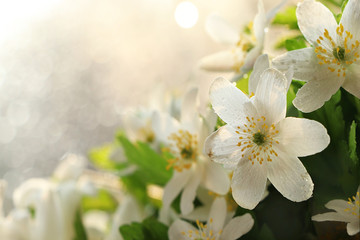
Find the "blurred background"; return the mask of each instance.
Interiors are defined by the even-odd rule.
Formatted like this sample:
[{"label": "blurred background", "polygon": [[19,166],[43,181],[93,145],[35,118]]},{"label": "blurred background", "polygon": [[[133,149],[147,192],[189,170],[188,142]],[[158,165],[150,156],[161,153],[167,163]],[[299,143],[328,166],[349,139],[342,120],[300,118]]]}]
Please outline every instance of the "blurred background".
[{"label": "blurred background", "polygon": [[[204,24],[207,16],[216,12],[235,26],[241,28],[254,18],[257,11],[257,1],[239,0],[194,0],[189,3],[180,5],[182,1],[166,0],[79,0],[75,1],[65,0],[2,0],[0,4],[0,177],[8,182],[7,198],[18,184],[27,178],[48,176],[65,152],[72,152],[86,155],[91,148],[113,140],[115,131],[120,127],[120,114],[126,107],[144,105],[151,96],[151,89],[160,84],[169,90],[183,91],[188,85],[203,84],[206,93],[208,84],[220,74],[210,74],[201,71],[196,67],[200,58],[225,48],[211,39],[205,31]],[[280,2],[267,0],[263,2],[267,11]]]}]

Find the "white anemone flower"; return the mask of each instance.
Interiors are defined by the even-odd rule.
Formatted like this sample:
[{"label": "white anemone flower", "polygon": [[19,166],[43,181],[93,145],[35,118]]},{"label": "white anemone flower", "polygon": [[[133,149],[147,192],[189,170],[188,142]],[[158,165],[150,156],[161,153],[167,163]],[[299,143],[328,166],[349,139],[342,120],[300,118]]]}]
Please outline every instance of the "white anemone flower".
[{"label": "white anemone flower", "polygon": [[254,223],[253,219],[249,213],[245,214],[245,215],[233,218],[228,222],[226,224],[226,202],[224,198],[218,197],[213,203],[210,211],[208,220],[206,226],[197,219],[197,229],[189,223],[179,219],[174,222],[170,227],[168,233],[170,240],[235,240],[250,231]]},{"label": "white anemone flower", "polygon": [[[206,26],[206,30],[215,41],[231,47],[230,49],[218,52],[203,58],[200,62],[200,67],[209,71],[218,71],[235,72],[237,76],[244,74],[251,70],[258,56],[262,53],[264,46],[265,35],[268,26],[278,10],[288,1],[284,0],[267,13],[265,11],[262,0],[258,0],[258,11],[254,19],[253,24],[250,23],[251,36],[246,35],[231,25],[224,19],[217,15],[212,15],[207,19]],[[234,80],[238,79],[234,76]]]},{"label": "white anemone flower", "polygon": [[[157,120],[154,123],[154,128],[157,136],[165,145],[173,155],[173,159],[169,160],[168,171],[172,168],[175,170],[173,176],[164,188],[163,199],[163,205],[160,218],[163,223],[169,223],[168,215],[171,203],[182,192],[180,202],[180,210],[183,215],[189,214],[194,208],[193,202],[196,196],[197,188],[201,185],[213,192],[223,195],[229,191],[230,183],[229,177],[223,167],[211,161],[207,156],[203,154],[203,145],[206,138],[213,130],[215,126],[216,118],[201,118],[198,113],[196,104],[197,90],[193,89],[187,93],[182,104],[181,117],[180,122],[168,115],[156,115]],[[212,123],[206,120],[215,119]]]},{"label": "white anemone flower", "polygon": [[[5,235],[4,239],[9,240],[47,240],[51,239],[56,240],[66,240],[75,238],[74,224],[76,211],[80,205],[82,195],[95,193],[94,189],[91,184],[81,179],[81,175],[86,165],[86,160],[79,156],[72,154],[68,154],[55,171],[54,175],[54,179],[30,179],[21,184],[14,192],[13,199],[15,208],[5,220],[3,225],[4,231],[2,232],[0,225],[0,236]],[[36,214],[31,217],[31,209]]]},{"label": "white anemone flower", "polygon": [[356,234],[360,232],[360,185],[356,194],[356,195],[348,199],[348,201],[337,199],[328,202],[325,206],[327,208],[336,211],[334,212],[330,212],[316,215],[312,217],[312,221],[338,221],[347,223],[347,233],[351,236]]},{"label": "white anemone flower", "polygon": [[313,183],[307,171],[298,157],[311,155],[321,151],[329,144],[330,139],[325,128],[319,123],[312,120],[289,117],[285,118],[286,112],[286,91],[287,81],[284,75],[275,69],[270,68],[263,72],[257,85],[255,96],[250,98],[228,81],[222,78],[216,79],[210,89],[210,98],[214,110],[227,125],[220,128],[207,138],[205,145],[205,150],[209,157],[216,162],[226,165],[235,169],[233,174],[231,186],[234,200],[243,208],[252,209],[257,205],[262,198],[266,187],[267,178],[281,194],[290,200],[298,202],[306,200],[311,197],[313,190]]},{"label": "white anemone flower", "polygon": [[356,0],[349,0],[344,10],[339,24],[338,25],[331,11],[322,4],[313,0],[306,0],[297,7],[296,13],[299,27],[304,36],[312,46],[307,48],[291,51],[274,59],[273,64],[277,69],[282,70],[294,65],[294,79],[306,81],[305,85],[298,91],[293,103],[298,109],[304,112],[310,112],[319,108],[334,95],[341,86],[350,93],[359,98],[360,98],[360,40],[360,29],[359,31],[360,16],[359,12],[360,6],[360,1]]}]

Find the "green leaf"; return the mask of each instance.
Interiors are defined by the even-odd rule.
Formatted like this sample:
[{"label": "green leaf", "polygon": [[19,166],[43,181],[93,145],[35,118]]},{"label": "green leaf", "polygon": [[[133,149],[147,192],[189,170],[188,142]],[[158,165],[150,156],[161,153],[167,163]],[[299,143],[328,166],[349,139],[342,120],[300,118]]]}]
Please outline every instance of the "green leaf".
[{"label": "green leaf", "polygon": [[168,227],[162,223],[158,221],[154,218],[148,218],[143,221],[143,229],[146,234],[146,236],[148,236],[147,240],[168,240]]},{"label": "green leaf", "polygon": [[263,225],[260,230],[258,239],[264,239],[271,240],[275,240],[275,238],[271,230],[267,225],[268,224],[263,224]]},{"label": "green leaf", "polygon": [[124,149],[125,154],[127,157],[129,162],[135,164],[138,168],[136,172],[141,177],[141,181],[150,184],[155,184],[160,186],[164,186],[168,182],[172,175],[172,172],[166,170],[167,163],[167,159],[157,153],[146,143],[138,142],[135,144],[131,143],[124,135],[119,135],[117,138],[120,143]]},{"label": "green leaf", "polygon": [[356,165],[359,163],[359,159],[357,155],[356,146],[357,148],[356,134],[356,130],[357,124],[353,121],[350,128],[349,137],[349,150],[350,158],[353,162],[355,166]]},{"label": "green leaf", "polygon": [[341,5],[341,12],[343,13],[346,6],[349,0],[343,0],[342,4]]},{"label": "green leaf", "polygon": [[125,240],[146,240],[145,236],[142,229],[142,225],[143,224],[134,222],[130,225],[126,225],[120,226],[119,230],[124,239]]},{"label": "green leaf", "polygon": [[94,209],[101,210],[109,212],[114,212],[117,207],[117,201],[113,198],[111,194],[106,191],[107,190],[99,189],[97,195],[95,196],[84,196],[82,199],[82,211],[86,211]]},{"label": "green leaf", "polygon": [[275,45],[275,49],[286,49],[289,48],[290,50],[293,44],[295,46],[292,48],[297,49],[294,47],[298,46],[298,48],[304,48],[304,44],[303,46],[304,43],[306,48],[307,47],[306,42],[306,40],[303,35],[296,35],[298,36],[285,37],[281,38]]},{"label": "green leaf", "polygon": [[89,154],[89,158],[92,163],[98,168],[106,170],[114,170],[119,168],[118,164],[110,159],[112,154],[115,149],[115,148],[114,144],[110,143],[112,144],[107,144],[103,146],[96,148],[92,149]]},{"label": "green leaf", "polygon": [[248,86],[249,78],[251,74],[251,72],[247,72],[249,73],[243,75],[242,78],[238,79],[237,79],[236,83],[236,87],[240,89],[240,90],[246,94],[250,94],[248,92]]},{"label": "green leaf", "polygon": [[297,22],[296,13],[296,6],[290,6],[283,11],[276,14],[272,23],[272,24],[285,25],[289,25],[287,26],[291,29],[299,29]]},{"label": "green leaf", "polygon": [[152,217],[151,217],[146,219],[141,223],[134,222],[130,224],[124,225],[119,228],[119,230],[125,240],[168,240],[168,227],[154,218]]},{"label": "green leaf", "polygon": [[217,119],[216,127],[215,131],[216,130],[221,127],[225,125],[226,124],[219,116]]},{"label": "green leaf", "polygon": [[304,39],[289,39],[285,40],[285,48],[289,51],[290,51],[298,49],[305,48],[307,47],[306,43]]},{"label": "green leaf", "polygon": [[80,211],[79,209],[76,213],[75,217],[74,228],[75,232],[75,236],[73,240],[87,240],[87,237],[85,229],[82,222],[82,216]]}]

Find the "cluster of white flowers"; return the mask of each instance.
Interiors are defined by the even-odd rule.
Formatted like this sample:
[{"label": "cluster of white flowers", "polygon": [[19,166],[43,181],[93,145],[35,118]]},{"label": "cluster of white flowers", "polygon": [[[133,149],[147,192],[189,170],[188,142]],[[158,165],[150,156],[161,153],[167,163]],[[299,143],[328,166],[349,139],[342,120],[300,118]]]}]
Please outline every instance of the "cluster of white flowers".
[{"label": "cluster of white flowers", "polygon": [[[210,16],[205,28],[216,41],[232,45],[231,49],[203,58],[200,64],[201,68],[213,71],[230,71],[235,73],[234,81],[251,71],[248,84],[248,95],[223,77],[215,79],[210,88],[210,103],[201,107],[197,88],[192,88],[181,98],[164,101],[163,96],[147,108],[127,111],[123,118],[124,131],[129,141],[146,143],[155,153],[169,155],[164,171],[172,175],[162,189],[158,198],[163,201],[160,206],[149,208],[141,205],[139,199],[123,190],[116,189],[122,196],[117,210],[112,216],[99,212],[88,212],[83,215],[83,223],[89,239],[122,239],[119,227],[134,221],[140,222],[155,211],[159,221],[168,226],[168,236],[170,240],[189,239],[236,240],[251,230],[255,222],[251,214],[235,215],[235,208],[253,210],[268,195],[267,188],[270,184],[287,199],[296,202],[306,201],[313,196],[314,183],[299,157],[311,156],[322,151],[331,143],[326,127],[317,121],[303,118],[287,117],[287,95],[293,79],[307,82],[297,93],[293,104],[300,112],[311,112],[323,106],[341,86],[355,97],[360,98],[360,0],[349,0],[338,24],[331,11],[322,4],[313,0],[306,0],[298,4],[296,12],[299,29],[311,46],[306,48],[290,51],[269,61],[268,54],[263,54],[266,30],[275,14],[288,1],[283,1],[266,14],[261,0],[258,1],[258,12],[249,28],[251,36],[243,35],[218,15]],[[100,183],[86,172],[86,159],[70,154],[56,170],[52,179],[32,179],[26,182],[15,191],[13,198],[15,208],[6,217],[0,210],[0,239],[11,240],[72,240],[75,235],[74,224],[83,194],[95,195]],[[347,202],[343,200],[332,200],[324,207],[337,211],[312,216],[313,221],[341,221],[347,223],[347,234],[354,235],[360,231],[359,222],[359,191]],[[121,164],[127,161],[126,148],[117,145],[110,155]],[[126,169],[116,173],[119,177],[128,176],[137,171],[137,165],[132,165]],[[0,208],[6,184],[0,181]],[[218,124],[220,118],[224,124]]]}]

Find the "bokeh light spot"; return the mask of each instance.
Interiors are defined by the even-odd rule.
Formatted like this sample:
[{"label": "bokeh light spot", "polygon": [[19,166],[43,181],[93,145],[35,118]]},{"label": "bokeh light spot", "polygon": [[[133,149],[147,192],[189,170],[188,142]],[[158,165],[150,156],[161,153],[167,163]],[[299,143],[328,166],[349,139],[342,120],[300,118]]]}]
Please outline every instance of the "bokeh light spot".
[{"label": "bokeh light spot", "polygon": [[194,26],[197,23],[198,19],[198,10],[196,6],[193,3],[186,1],[182,2],[180,2],[177,6],[175,10],[175,19],[178,25],[183,28],[190,28]]}]

